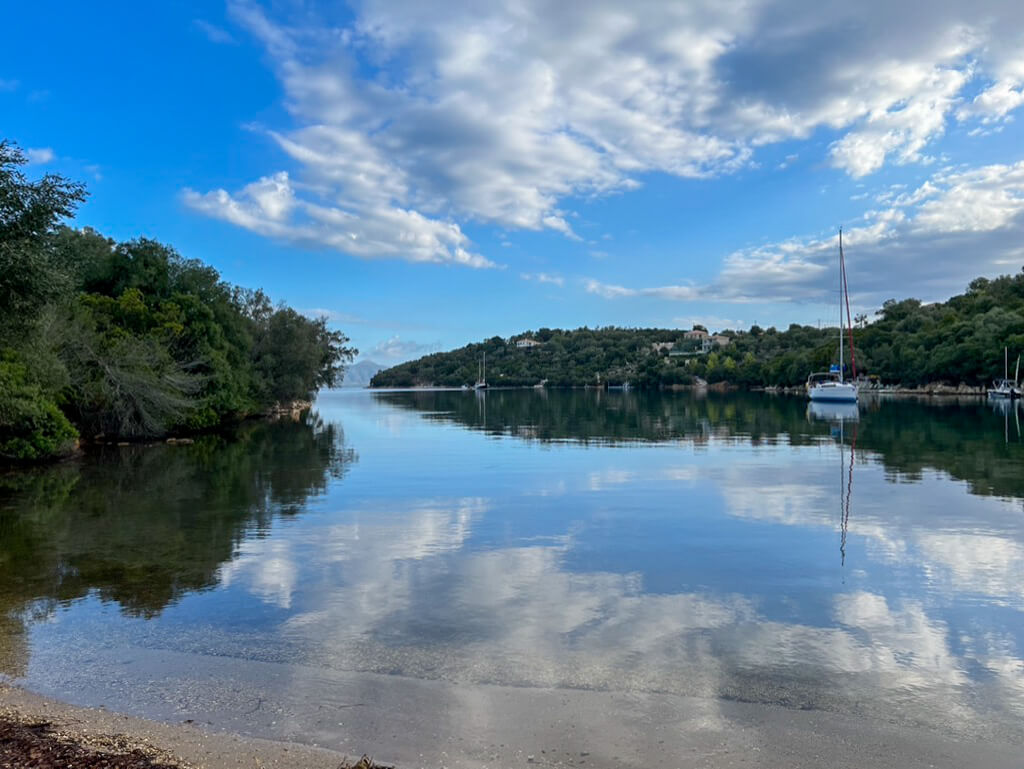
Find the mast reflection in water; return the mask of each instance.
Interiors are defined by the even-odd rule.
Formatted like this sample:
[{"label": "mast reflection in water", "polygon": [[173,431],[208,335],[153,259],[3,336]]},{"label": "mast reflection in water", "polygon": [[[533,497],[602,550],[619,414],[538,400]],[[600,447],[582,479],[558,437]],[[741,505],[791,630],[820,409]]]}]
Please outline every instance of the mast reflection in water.
[{"label": "mast reflection in water", "polygon": [[[564,698],[624,697],[644,715],[685,721],[681,703],[700,703],[700,728],[727,730],[732,702],[836,713],[981,739],[1024,741],[1024,479],[1014,411],[996,416],[984,402],[865,401],[857,414],[811,411],[802,399],[753,394],[490,390],[485,396],[464,392],[326,392],[316,404],[322,420],[304,425],[255,428],[240,440],[197,441],[196,446],[112,449],[68,465],[7,479],[0,495],[0,665],[10,678],[47,694],[174,720],[189,718],[285,738],[300,724],[308,741],[337,739],[340,720],[353,745],[387,745],[396,722],[422,723],[425,710],[446,714],[445,726],[415,732],[418,750],[436,755],[491,724],[530,718],[531,709],[507,710],[526,693],[557,690]],[[654,736],[642,728],[624,734],[621,711],[595,707],[574,709],[581,732],[622,734],[624,749],[639,750]],[[835,570],[837,465],[841,570]],[[332,704],[385,703],[338,713]]]},{"label": "mast reflection in water", "polygon": [[[845,569],[847,537],[848,533],[853,483],[853,476],[860,411],[857,403],[835,403],[811,401],[808,405],[808,419],[816,421],[822,421],[830,423],[833,435],[837,438],[840,463],[839,499],[840,505],[840,543],[841,567]],[[848,462],[847,462],[846,439],[847,431],[851,432]]]}]

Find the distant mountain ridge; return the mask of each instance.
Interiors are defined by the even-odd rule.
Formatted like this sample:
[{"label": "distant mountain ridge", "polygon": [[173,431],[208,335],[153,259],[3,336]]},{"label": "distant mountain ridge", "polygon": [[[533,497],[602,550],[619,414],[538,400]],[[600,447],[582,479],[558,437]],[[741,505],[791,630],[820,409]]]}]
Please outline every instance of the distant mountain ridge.
[{"label": "distant mountain ridge", "polygon": [[373,377],[379,372],[386,369],[388,367],[370,360],[364,360],[348,366],[347,365],[341,387],[368,387]]}]

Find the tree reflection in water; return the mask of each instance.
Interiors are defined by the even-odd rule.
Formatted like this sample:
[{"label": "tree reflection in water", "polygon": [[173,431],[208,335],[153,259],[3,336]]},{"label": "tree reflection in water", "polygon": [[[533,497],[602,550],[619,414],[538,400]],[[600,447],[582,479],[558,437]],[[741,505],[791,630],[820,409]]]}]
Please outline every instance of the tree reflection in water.
[{"label": "tree reflection in water", "polygon": [[[833,418],[808,419],[808,402],[802,397],[773,397],[759,393],[709,393],[703,398],[689,392],[562,390],[542,391],[493,390],[483,395],[453,391],[378,392],[373,396],[385,404],[422,413],[428,419],[454,422],[472,429],[534,441],[608,444],[683,441],[698,445],[712,440],[758,445],[762,444],[813,445],[827,438]],[[926,469],[939,470],[968,483],[970,493],[1024,499],[1024,475],[1019,472],[1020,439],[1005,441],[1003,419],[995,418],[989,405],[981,400],[876,398],[862,401],[859,408],[858,451],[878,458],[895,481],[917,481]],[[485,424],[481,397],[488,401],[489,417]],[[841,440],[848,443],[853,437],[848,429]]]},{"label": "tree reflection in water", "polygon": [[329,480],[342,477],[357,457],[337,425],[324,424],[314,414],[301,422],[280,421],[242,424],[234,434],[201,436],[193,445],[106,447],[60,466],[0,476],[0,659],[0,671],[17,676],[25,663],[24,622],[47,617],[56,607],[95,592],[103,601],[114,601],[127,615],[151,618],[187,593],[215,587],[219,567],[233,556],[239,544],[249,536],[265,536],[277,516],[297,516],[310,498],[326,491]]}]

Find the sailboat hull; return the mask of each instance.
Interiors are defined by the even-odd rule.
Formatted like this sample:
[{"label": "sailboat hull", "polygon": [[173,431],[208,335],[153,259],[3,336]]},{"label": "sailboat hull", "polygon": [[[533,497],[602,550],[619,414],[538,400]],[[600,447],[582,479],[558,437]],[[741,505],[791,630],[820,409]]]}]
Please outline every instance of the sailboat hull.
[{"label": "sailboat hull", "polygon": [[1008,388],[988,389],[988,396],[993,399],[1000,399],[1011,400],[1021,398],[1021,392],[1018,388],[1006,387]]},{"label": "sailboat hull", "polygon": [[820,402],[856,403],[858,398],[857,388],[854,384],[835,382],[823,382],[825,383],[811,385],[808,389],[808,394],[811,401]]}]

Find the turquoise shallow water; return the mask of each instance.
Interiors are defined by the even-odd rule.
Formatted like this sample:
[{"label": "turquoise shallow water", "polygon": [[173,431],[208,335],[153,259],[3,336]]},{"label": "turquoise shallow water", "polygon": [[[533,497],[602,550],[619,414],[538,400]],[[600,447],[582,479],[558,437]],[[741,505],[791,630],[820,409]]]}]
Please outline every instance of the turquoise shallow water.
[{"label": "turquoise shallow water", "polygon": [[738,394],[654,394],[586,391],[398,392],[335,391],[322,394],[308,423],[248,424],[233,438],[204,438],[189,446],[112,447],[63,466],[0,477],[0,670],[9,681],[85,704],[101,704],[167,718],[197,711],[230,713],[233,727],[264,729],[272,720],[251,688],[302,690],[345,673],[382,674],[406,680],[732,700],[857,715],[942,731],[1024,742],[1024,453],[1018,412],[975,402],[868,401],[855,412],[812,409],[801,399]]}]

